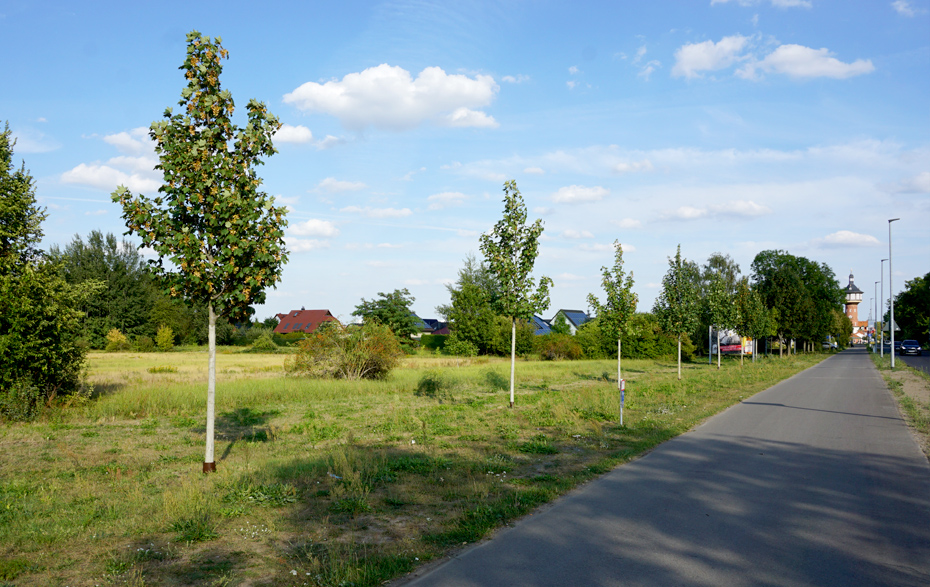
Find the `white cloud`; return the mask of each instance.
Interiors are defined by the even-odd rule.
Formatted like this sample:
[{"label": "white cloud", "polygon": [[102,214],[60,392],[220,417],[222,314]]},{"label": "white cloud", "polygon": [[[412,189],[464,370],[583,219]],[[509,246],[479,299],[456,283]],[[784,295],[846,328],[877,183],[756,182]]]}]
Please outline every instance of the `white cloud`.
[{"label": "white cloud", "polygon": [[533,207],[533,213],[540,215],[547,215],[552,213],[555,209],[548,207]]},{"label": "white cloud", "polygon": [[315,189],[325,191],[331,193],[336,193],[350,191],[355,191],[363,189],[368,186],[362,182],[357,182],[337,180],[333,177],[327,177],[318,184]]},{"label": "white cloud", "polygon": [[[585,244],[578,245],[578,249],[583,251],[592,252],[613,252],[614,248],[612,244],[589,244],[585,243]],[[623,250],[626,251],[626,248]]]},{"label": "white cloud", "polygon": [[464,194],[460,192],[442,192],[430,196],[426,199],[430,202],[428,209],[433,210],[439,210],[451,206],[457,206],[462,204],[468,197]]},{"label": "white cloud", "polygon": [[737,200],[719,204],[713,204],[708,206],[698,207],[686,205],[672,210],[667,210],[661,214],[661,218],[667,220],[695,220],[710,217],[726,216],[744,218],[751,218],[771,214],[773,210],[750,200]]},{"label": "white cloud", "polygon": [[426,167],[420,167],[419,169],[410,171],[404,175],[401,179],[403,181],[411,181],[414,175],[426,171]]},{"label": "white cloud", "polygon": [[290,237],[285,237],[285,244],[289,252],[294,253],[298,253],[307,252],[313,250],[329,248],[331,244],[327,241],[312,239],[298,239]]},{"label": "white cloud", "polygon": [[601,200],[610,193],[608,189],[600,186],[589,187],[574,185],[559,188],[559,190],[552,196],[553,203],[581,203],[596,202]]},{"label": "white cloud", "polygon": [[642,77],[644,80],[649,81],[651,74],[657,69],[655,68],[661,67],[661,63],[657,60],[650,60],[637,74],[638,77]]},{"label": "white cloud", "polygon": [[310,219],[306,221],[298,223],[289,227],[291,232],[298,236],[320,237],[329,238],[338,236],[340,232],[336,225],[332,222],[318,219]]},{"label": "white cloud", "polygon": [[625,229],[636,229],[642,227],[642,223],[641,221],[629,218],[625,218],[618,221],[612,221],[619,227]]},{"label": "white cloud", "polygon": [[343,138],[337,137],[332,135],[328,135],[322,140],[316,141],[315,145],[319,150],[323,150],[328,149],[334,146],[345,143],[347,141]]},{"label": "white cloud", "polygon": [[[328,113],[336,117],[349,130],[362,130],[368,127],[402,130],[411,129],[428,120],[442,120],[463,108],[470,113],[475,108],[489,106],[500,89],[493,77],[479,74],[472,78],[458,74],[450,75],[438,67],[426,67],[414,80],[409,72],[400,67],[382,64],[357,73],[349,73],[340,80],[332,80],[325,83],[307,82],[284,96],[283,101],[305,111]],[[471,114],[454,119],[460,126],[475,124],[486,127],[492,118],[483,113],[484,117]]]},{"label": "white cloud", "polygon": [[566,82],[566,84],[569,89],[573,89],[576,87],[577,83],[576,81],[570,80]]},{"label": "white cloud", "polygon": [[614,167],[614,171],[618,173],[629,173],[634,172],[649,171],[653,170],[653,165],[647,158],[641,161],[629,162],[623,162],[617,163]]},{"label": "white cloud", "polygon": [[755,79],[757,70],[772,73],[778,73],[797,78],[804,78],[827,77],[837,79],[843,79],[872,72],[875,68],[870,60],[859,59],[851,63],[844,63],[833,57],[831,52],[827,48],[816,49],[794,44],[789,44],[780,46],[760,61],[748,63],[736,72],[738,76],[748,79]]},{"label": "white cloud", "polygon": [[363,208],[356,206],[349,206],[339,210],[342,212],[355,213],[364,215],[371,218],[397,218],[410,216],[413,212],[408,208],[399,209],[391,208],[372,208],[367,206]]},{"label": "white cloud", "polygon": [[283,124],[281,128],[274,134],[274,140],[278,142],[299,144],[313,142],[313,137],[311,130],[301,125],[294,126],[287,124]]},{"label": "white cloud", "polygon": [[451,127],[466,127],[495,128],[499,127],[499,123],[491,116],[481,111],[477,111],[464,107],[460,107],[453,112],[442,119],[443,125]]},{"label": "white cloud", "polygon": [[571,273],[562,273],[556,276],[556,281],[581,281],[587,278],[583,276],[579,276]]},{"label": "white cloud", "polygon": [[544,175],[545,173],[544,169],[537,167],[528,167],[524,168],[523,172],[527,174],[536,175]]},{"label": "white cloud", "polygon": [[890,4],[894,9],[898,13],[903,16],[910,17],[914,17],[917,12],[908,0],[896,0]]},{"label": "white cloud", "polygon": [[571,75],[575,75],[579,73],[579,70],[577,66],[573,66],[569,67],[568,71]]},{"label": "white cloud", "polygon": [[638,64],[647,53],[647,49],[644,44],[637,49],[636,53],[631,62],[634,64]]},{"label": "white cloud", "polygon": [[104,215],[108,213],[107,210],[103,209],[97,209],[99,210],[85,212],[85,215],[90,216],[97,216]]},{"label": "white cloud", "polygon": [[823,248],[869,247],[883,245],[878,239],[870,235],[861,234],[846,230],[842,230],[820,238],[812,239],[811,244],[816,247]]},{"label": "white cloud", "polygon": [[746,47],[751,38],[740,35],[725,37],[717,43],[709,40],[699,43],[683,45],[675,53],[676,62],[671,72],[672,77],[684,77],[689,78],[700,77],[700,72],[723,69],[747,57],[740,54]]},{"label": "white cloud", "polygon": [[594,238],[594,235],[590,231],[584,230],[579,231],[577,230],[569,229],[562,232],[562,237],[570,239],[585,239]]},{"label": "white cloud", "polygon": [[518,84],[525,82],[530,80],[530,76],[522,74],[518,74],[517,76],[507,75],[501,78],[503,82]]},{"label": "white cloud", "polygon": [[59,149],[61,145],[43,132],[28,127],[26,128],[18,128],[11,131],[16,142],[14,150],[18,153],[44,153],[53,151]]},{"label": "white cloud", "polygon": [[930,193],[930,172],[922,172],[916,176],[902,182],[892,188],[892,191],[896,193]]},{"label": "white cloud", "polygon": [[125,186],[134,193],[155,192],[161,185],[161,180],[139,173],[126,173],[108,165],[98,164],[81,164],[62,174],[61,179],[62,183],[85,185],[111,192],[121,185]]},{"label": "white cloud", "polygon": [[376,245],[377,248],[388,249],[398,249],[403,248],[404,245],[400,244],[395,244],[384,242],[386,243],[380,243]]},{"label": "white cloud", "polygon": [[135,154],[154,153],[154,144],[149,138],[148,134],[149,130],[144,127],[138,127],[128,132],[121,132],[109,135],[103,137],[104,142],[114,146],[123,153]]}]

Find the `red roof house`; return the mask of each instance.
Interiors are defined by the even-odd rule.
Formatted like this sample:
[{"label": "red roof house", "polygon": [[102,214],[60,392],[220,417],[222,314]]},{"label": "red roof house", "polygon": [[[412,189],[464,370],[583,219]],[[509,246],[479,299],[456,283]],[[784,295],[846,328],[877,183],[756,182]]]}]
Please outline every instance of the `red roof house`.
[{"label": "red roof house", "polygon": [[338,320],[331,314],[329,310],[302,310],[294,310],[286,314],[277,314],[276,318],[280,321],[273,333],[282,334],[286,334],[294,332],[311,333],[324,322],[333,322],[340,324]]}]

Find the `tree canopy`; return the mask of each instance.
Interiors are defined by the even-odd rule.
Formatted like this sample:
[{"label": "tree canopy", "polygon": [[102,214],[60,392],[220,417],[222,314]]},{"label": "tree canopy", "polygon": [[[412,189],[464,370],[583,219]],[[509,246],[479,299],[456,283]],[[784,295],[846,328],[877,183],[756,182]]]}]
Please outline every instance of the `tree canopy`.
[{"label": "tree canopy", "polygon": [[411,307],[415,299],[405,287],[389,293],[379,292],[377,298],[369,301],[362,298],[361,303],[357,305],[353,315],[362,317],[365,322],[375,322],[388,327],[401,342],[410,341],[412,336],[420,331],[417,327],[418,320],[412,311]]},{"label": "tree canopy", "polygon": [[663,330],[676,336],[678,340],[678,378],[681,379],[681,338],[695,327],[698,319],[699,303],[699,295],[697,287],[698,268],[694,262],[682,258],[680,245],[678,245],[675,257],[669,259],[669,269],[663,277],[661,290],[655,302],[653,310]]}]

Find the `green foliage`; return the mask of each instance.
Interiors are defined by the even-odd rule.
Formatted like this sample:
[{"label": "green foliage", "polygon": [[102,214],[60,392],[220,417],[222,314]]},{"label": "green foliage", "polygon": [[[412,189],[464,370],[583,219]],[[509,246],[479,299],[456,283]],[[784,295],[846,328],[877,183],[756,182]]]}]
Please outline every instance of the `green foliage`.
[{"label": "green foliage", "polygon": [[498,296],[499,285],[485,262],[478,263],[472,255],[465,259],[464,267],[460,271],[456,282],[447,286],[451,300],[450,305],[437,307],[437,311],[449,322],[450,331],[458,340],[470,343],[480,354],[491,354],[495,352],[495,346],[497,315],[494,308],[494,304]]},{"label": "green foliage", "polygon": [[438,352],[443,351],[449,335],[423,334],[420,338],[420,346],[425,349]]},{"label": "green foliage", "polygon": [[161,325],[158,329],[156,335],[155,342],[159,352],[169,352],[173,350],[174,344],[174,332],[169,326]]},{"label": "green foliage", "polygon": [[739,335],[755,339],[759,339],[767,335],[772,326],[770,313],[766,308],[759,293],[750,288],[747,279],[741,279],[738,284],[735,301],[738,319],[734,327]]},{"label": "green foliage", "polygon": [[0,390],[0,418],[7,421],[32,421],[37,415],[42,397],[39,389],[28,380],[20,380]]},{"label": "green foliage", "polygon": [[254,341],[250,348],[250,352],[265,353],[274,353],[278,351],[279,347],[274,341],[270,331],[266,331],[263,335]]},{"label": "green foliage", "polygon": [[467,340],[460,339],[457,334],[451,334],[448,338],[444,347],[444,352],[451,355],[457,356],[470,357],[477,356],[479,351],[477,346],[473,343]]},{"label": "green foliage", "polygon": [[452,381],[444,371],[440,369],[430,369],[422,374],[417,384],[415,394],[420,396],[435,397],[441,395],[443,391],[447,391],[452,386]]},{"label": "green foliage", "polygon": [[125,240],[120,241],[112,234],[104,234],[96,230],[90,233],[86,242],[77,234],[62,252],[56,245],[51,247],[49,257],[60,264],[67,283],[78,286],[91,282],[103,283],[103,289],[84,304],[83,336],[88,340],[93,348],[104,348],[106,333],[115,327],[131,338],[155,333],[155,325],[149,320],[156,298],[161,296],[154,284],[136,247]]},{"label": "green foliage", "polygon": [[540,357],[545,360],[576,360],[582,358],[583,354],[583,350],[581,345],[573,336],[566,334],[554,333],[535,337],[535,347]]},{"label": "green foliage", "polygon": [[[9,127],[5,126],[0,135],[0,390],[8,402],[15,398],[32,402],[36,394],[22,390],[36,388],[45,401],[80,390],[87,344],[80,339],[82,314],[80,309],[87,300],[99,292],[100,284],[92,283],[82,288],[72,287],[60,276],[60,266],[43,257],[36,247],[42,238],[41,224],[47,214],[37,206],[33,181],[23,165],[17,170],[13,164],[13,144]],[[22,406],[24,413],[32,411],[33,406]]]},{"label": "green foliage", "polygon": [[895,296],[895,322],[902,330],[901,335],[902,340],[907,338],[919,340],[923,344],[930,342],[930,271],[925,275],[905,282],[905,288]]},{"label": "green foliage", "polygon": [[564,315],[560,313],[556,317],[550,327],[551,333],[559,335],[571,335],[571,328],[566,319]]},{"label": "green foliage", "polygon": [[212,522],[212,518],[207,511],[199,511],[192,515],[177,520],[170,525],[170,530],[177,533],[176,540],[179,542],[183,542],[189,545],[195,543],[212,540],[219,536],[216,530],[216,525]]},{"label": "green foliage", "polygon": [[136,338],[133,344],[134,350],[145,353],[154,352],[155,348],[155,342],[151,337],[143,335]]},{"label": "green foliage", "polygon": [[298,352],[286,361],[285,368],[290,374],[320,378],[369,379],[384,379],[396,365],[404,354],[390,328],[377,322],[369,322],[357,327],[347,329],[328,323],[320,327],[298,344]]},{"label": "green foliage", "polygon": [[635,312],[638,301],[638,297],[632,290],[634,282],[632,273],[625,275],[622,246],[618,240],[614,242],[615,255],[613,268],[602,267],[602,286],[606,294],[606,299],[603,305],[594,294],[589,294],[587,300],[600,322],[599,327],[604,336],[616,341],[628,332],[628,322]]},{"label": "green foliage", "polygon": [[105,351],[108,352],[122,352],[131,350],[132,346],[127,337],[117,329],[113,328],[107,333]]},{"label": "green foliage", "polygon": [[230,122],[234,107],[231,92],[220,87],[221,59],[229,57],[218,38],[214,40],[195,31],[187,35],[187,55],[182,67],[187,83],[180,97],[181,114],[166,109],[163,120],[151,123],[150,132],[165,180],[157,197],[135,196],[121,185],[113,194],[113,200],[121,205],[129,232],[140,236],[144,245],[154,249],[160,257],[151,266],[171,296],[208,304],[217,315],[238,318],[252,312],[251,305],[265,303],[265,290],[280,280],[281,271],[287,257],[283,242],[286,208],[274,206],[274,199],[257,189],[261,183],[253,168],[275,152],[271,138],[281,125],[262,103],[252,100],[247,105],[248,123],[241,129]]},{"label": "green foliage", "polygon": [[498,295],[494,302],[499,314],[510,318],[528,320],[536,313],[543,311],[549,306],[549,290],[553,280],[542,276],[537,289],[532,273],[538,251],[539,238],[543,230],[542,220],[538,219],[532,224],[526,224],[527,216],[526,207],[514,180],[504,183],[504,211],[502,219],[496,223],[491,233],[480,235],[480,250],[487,260],[489,273],[494,276],[499,288]]},{"label": "green foliage", "polygon": [[597,317],[584,323],[578,328],[574,337],[577,343],[581,346],[584,358],[589,359],[597,359],[608,358],[616,354],[616,343],[607,336],[606,336],[601,327],[601,322]]},{"label": "green foliage", "polygon": [[697,322],[698,316],[698,292],[696,284],[698,272],[697,266],[692,262],[682,258],[679,244],[675,257],[669,259],[669,269],[663,278],[662,289],[655,303],[653,310],[663,330],[676,336],[689,332]]},{"label": "green foliage", "polygon": [[368,301],[362,298],[361,303],[357,305],[353,315],[362,317],[366,323],[371,322],[376,322],[386,326],[395,334],[402,343],[411,344],[411,336],[419,332],[417,327],[418,321],[410,308],[415,299],[406,288],[389,293],[378,292],[379,299]]}]

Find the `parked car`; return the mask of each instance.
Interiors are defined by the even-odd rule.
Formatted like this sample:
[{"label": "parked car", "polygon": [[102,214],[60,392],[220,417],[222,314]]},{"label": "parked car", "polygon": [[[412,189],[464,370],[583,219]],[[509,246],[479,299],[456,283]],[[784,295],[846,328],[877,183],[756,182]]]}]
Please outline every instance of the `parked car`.
[{"label": "parked car", "polygon": [[901,345],[899,352],[899,354],[906,355],[915,355],[922,356],[922,348],[919,343],[915,340],[904,340]]},{"label": "parked car", "polygon": [[898,340],[897,339],[894,343],[894,349],[897,354],[900,354],[902,345],[902,341]]}]

